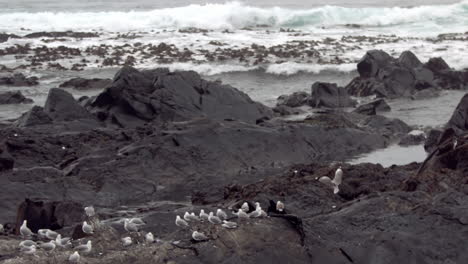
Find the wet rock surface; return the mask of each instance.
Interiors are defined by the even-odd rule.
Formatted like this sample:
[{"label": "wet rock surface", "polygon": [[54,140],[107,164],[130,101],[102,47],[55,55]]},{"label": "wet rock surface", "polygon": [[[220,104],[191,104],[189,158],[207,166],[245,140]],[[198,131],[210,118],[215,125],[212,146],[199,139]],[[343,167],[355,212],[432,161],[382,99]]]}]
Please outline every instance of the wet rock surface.
[{"label": "wet rock surface", "polygon": [[[170,72],[166,69],[140,71],[126,65],[99,95],[78,101],[68,92],[57,88],[51,89],[44,107],[34,107],[13,123],[0,126],[0,222],[9,227],[7,234],[0,234],[0,258],[15,263],[28,263],[31,259],[15,250],[21,238],[14,236],[22,220],[27,219],[33,229],[52,228],[67,236],[75,235],[74,245],[92,239],[95,249],[84,257],[87,263],[392,263],[463,263],[468,257],[465,249],[468,194],[466,151],[464,101],[459,106],[447,128],[453,130],[438,137],[435,150],[424,163],[385,168],[380,165],[367,164],[349,165],[341,162],[357,155],[401,141],[413,129],[400,120],[381,117],[377,112],[388,109],[382,101],[370,103],[369,109],[377,114],[369,115],[367,111],[351,113],[336,109],[321,109],[303,120],[288,121],[275,117],[272,109],[252,100],[245,94],[230,86],[204,80],[195,72]],[[270,207],[269,217],[240,221],[237,229],[230,230],[205,223],[192,223],[189,231],[174,226],[175,215],[182,215],[186,211],[215,211],[218,207],[229,211],[245,201],[259,202],[265,210],[278,199],[287,205],[283,214]],[[79,224],[84,218],[82,207],[94,204],[103,224],[96,234],[84,237],[73,230],[80,230]],[[143,228],[144,232],[153,232],[159,239],[157,243],[147,244],[140,235],[125,233],[121,218],[140,216],[148,223]],[[323,176],[333,177],[339,165],[344,171],[343,181],[336,196],[331,188],[317,180]],[[341,90],[332,85],[332,99],[319,94],[330,107],[341,107]],[[284,107],[286,112],[303,103],[303,94],[275,107]],[[208,241],[196,242],[191,239],[191,230],[203,231],[208,237]],[[399,64],[422,67],[415,58],[406,53]],[[59,263],[67,260],[71,250],[57,250],[54,256]],[[140,243],[123,248],[120,238],[129,235]],[[39,251],[35,263],[48,263],[50,257]],[[362,69],[363,74],[372,74],[373,63]]]},{"label": "wet rock surface", "polygon": [[440,58],[435,58],[431,59],[425,64],[421,63],[417,57],[409,51],[403,52],[397,60],[382,50],[373,50],[367,52],[357,65],[357,69],[360,76],[356,78],[350,83],[346,87],[350,94],[356,96],[367,96],[374,95],[387,98],[410,97],[417,99],[437,96],[437,90],[442,89],[465,89],[468,83],[467,75],[468,71],[457,71],[453,70]]},{"label": "wet rock surface", "polygon": [[33,100],[25,97],[20,91],[15,91],[17,92],[8,92],[0,93],[0,104],[26,104],[33,103]]},{"label": "wet rock surface", "polygon": [[97,78],[89,79],[78,77],[79,78],[74,78],[67,81],[59,85],[59,88],[73,88],[79,90],[84,90],[103,89],[105,88],[112,83],[112,80],[108,79],[101,79]]},{"label": "wet rock surface", "polygon": [[386,103],[384,99],[379,99],[359,106],[355,109],[352,111],[359,114],[370,115],[375,115],[380,112],[386,112],[391,111],[391,107]]},{"label": "wet rock surface", "polygon": [[12,75],[1,75],[0,78],[0,85],[11,86],[31,86],[38,85],[38,78],[36,77],[27,77],[21,73],[16,73]]}]

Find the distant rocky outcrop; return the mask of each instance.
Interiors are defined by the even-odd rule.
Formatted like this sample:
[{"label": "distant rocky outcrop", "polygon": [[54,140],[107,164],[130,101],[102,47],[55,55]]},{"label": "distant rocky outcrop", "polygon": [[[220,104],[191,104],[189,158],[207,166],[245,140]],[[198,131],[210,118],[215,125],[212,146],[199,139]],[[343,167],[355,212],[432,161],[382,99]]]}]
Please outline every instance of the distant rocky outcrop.
[{"label": "distant rocky outcrop", "polygon": [[358,62],[357,69],[360,76],[352,80],[346,87],[347,91],[352,95],[357,96],[366,96],[375,95],[379,97],[393,98],[402,97],[409,97],[416,94],[414,98],[419,98],[438,95],[434,91],[421,93],[422,90],[429,89],[465,89],[468,84],[468,71],[457,71],[450,69],[446,63],[440,58],[432,59],[425,64],[421,63],[417,57],[412,52],[408,51],[403,52],[397,60],[382,50],[373,50],[367,52],[365,56]]},{"label": "distant rocky outcrop", "polygon": [[10,91],[8,92],[0,93],[0,105],[3,104],[26,104],[33,103],[33,100],[25,97],[20,91],[16,91],[14,92]]},{"label": "distant rocky outcrop", "polygon": [[77,90],[88,90],[99,89],[103,89],[110,85],[113,81],[110,79],[102,79],[98,78],[88,79],[77,77],[78,78],[73,78],[59,85],[59,88],[73,88]]},{"label": "distant rocky outcrop", "polygon": [[12,75],[4,75],[0,76],[0,85],[13,86],[31,86],[38,85],[38,78],[36,77],[27,77],[25,76],[21,73],[16,73]]}]

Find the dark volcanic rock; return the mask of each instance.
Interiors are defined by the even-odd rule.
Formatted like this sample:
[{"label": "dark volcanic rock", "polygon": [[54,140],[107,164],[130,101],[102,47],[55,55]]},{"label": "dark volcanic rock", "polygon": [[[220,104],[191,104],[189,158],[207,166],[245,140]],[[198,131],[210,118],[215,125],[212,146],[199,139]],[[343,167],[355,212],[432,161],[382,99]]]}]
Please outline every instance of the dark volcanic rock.
[{"label": "dark volcanic rock", "polygon": [[310,95],[305,92],[296,92],[290,95],[281,95],[277,100],[277,106],[281,106],[283,105],[289,107],[297,107],[302,106],[307,104],[310,99]]},{"label": "dark volcanic rock", "polygon": [[33,100],[25,97],[23,95],[20,91],[15,91],[17,92],[10,92],[0,93],[0,104],[20,104],[24,103],[28,104],[29,103],[33,103]]},{"label": "dark volcanic rock", "polygon": [[81,220],[83,216],[82,212],[84,208],[80,205],[72,202],[52,202],[35,199],[33,200],[25,199],[25,201],[19,205],[17,214],[16,225],[16,234],[19,234],[19,229],[23,222],[23,220],[27,220],[27,224],[31,231],[36,233],[38,229],[47,229],[56,230]]},{"label": "dark volcanic rock", "polygon": [[[416,56],[409,51],[403,52],[397,60],[383,51],[379,50],[373,50],[366,53],[357,66],[360,76],[352,80],[346,87],[349,93],[356,96],[367,96],[374,95],[391,98],[415,96],[413,98],[426,98],[429,96],[437,96],[437,89],[463,89],[467,87],[468,83],[468,71],[457,71],[451,70],[445,62],[439,58],[432,58],[427,64],[422,64]],[[421,91],[430,88],[432,92]]]},{"label": "dark volcanic rock", "polygon": [[38,84],[38,78],[36,77],[26,77],[21,73],[17,73],[11,76],[0,76],[0,85],[15,86],[33,86]]},{"label": "dark volcanic rock", "polygon": [[6,148],[4,145],[0,145],[0,172],[13,169],[14,165],[14,159],[9,154],[6,150]]},{"label": "dark volcanic rock", "polygon": [[356,105],[355,101],[351,99],[346,90],[342,87],[338,87],[336,84],[332,83],[315,82],[312,86],[311,97],[309,101],[309,105],[313,107],[326,107],[333,108],[352,107]]},{"label": "dark volcanic rock", "polygon": [[96,78],[90,79],[86,79],[78,77],[79,78],[74,78],[67,81],[59,85],[60,88],[73,88],[79,90],[101,89],[103,89],[110,85],[113,81],[109,79],[102,79]]},{"label": "dark volcanic rock", "polygon": [[424,142],[425,142],[426,138],[423,134],[416,135],[408,134],[401,139],[399,143],[400,146],[407,146],[418,145]]},{"label": "dark volcanic rock", "polygon": [[10,34],[0,33],[0,43],[2,43],[8,41],[8,39],[13,38],[19,38],[19,36],[12,34]]},{"label": "dark volcanic rock", "polygon": [[33,108],[29,111],[25,113],[16,121],[16,125],[19,127],[26,127],[38,125],[48,124],[52,123],[52,121],[50,117],[45,113],[43,108],[39,106],[33,106]]},{"label": "dark volcanic rock", "polygon": [[366,115],[375,115],[379,112],[386,112],[391,111],[391,110],[390,106],[386,103],[384,99],[379,99],[374,101],[360,106],[354,110],[353,111],[353,112]]},{"label": "dark volcanic rock", "polygon": [[468,94],[465,94],[456,108],[452,116],[446,126],[446,127],[454,129],[457,134],[460,134],[464,132],[467,132],[468,128]]},{"label": "dark volcanic rock", "polygon": [[58,121],[69,121],[79,119],[94,119],[92,115],[75,100],[71,94],[61,89],[56,88],[52,88],[49,92],[44,108],[44,112],[51,118]]},{"label": "dark volcanic rock", "polygon": [[152,121],[181,121],[201,117],[208,117],[215,120],[234,119],[254,124],[259,119],[273,117],[271,109],[251,100],[247,95],[230,86],[203,80],[196,72],[181,72],[169,73],[167,69],[161,69],[140,72],[130,66],[124,66],[116,75],[112,85],[99,95],[92,104],[91,111],[104,113],[103,118],[122,127],[134,127]]},{"label": "dark volcanic rock", "polygon": [[438,140],[442,133],[442,131],[437,129],[433,129],[428,132],[428,133],[424,146],[426,152],[432,152],[436,146]]}]

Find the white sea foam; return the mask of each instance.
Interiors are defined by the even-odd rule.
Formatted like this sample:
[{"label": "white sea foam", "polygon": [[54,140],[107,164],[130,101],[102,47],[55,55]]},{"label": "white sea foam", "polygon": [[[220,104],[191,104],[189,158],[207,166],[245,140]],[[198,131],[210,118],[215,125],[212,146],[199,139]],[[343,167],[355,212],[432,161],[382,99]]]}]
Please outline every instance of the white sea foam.
[{"label": "white sea foam", "polygon": [[348,63],[335,65],[333,64],[317,64],[289,62],[278,64],[272,64],[267,67],[266,70],[267,73],[279,75],[291,75],[299,73],[313,73],[317,74],[325,71],[346,72],[350,72],[357,69],[355,63],[346,64]]},{"label": "white sea foam", "polygon": [[433,34],[449,31],[454,32],[461,32],[466,29],[468,21],[468,0],[456,4],[435,6],[422,6],[410,8],[395,7],[350,8],[331,6],[326,6],[303,10],[295,10],[277,7],[267,8],[254,7],[238,2],[229,2],[222,4],[191,5],[183,7],[159,9],[146,11],[110,12],[43,12],[33,13],[21,12],[0,14],[0,30],[10,31],[25,28],[33,30],[84,30],[129,31],[152,30],[191,27],[196,27],[210,29],[237,29],[262,25],[275,28],[281,27],[302,28],[320,28],[324,26],[342,26],[348,24],[357,24],[374,27],[381,27],[398,26],[399,30],[422,33]]}]

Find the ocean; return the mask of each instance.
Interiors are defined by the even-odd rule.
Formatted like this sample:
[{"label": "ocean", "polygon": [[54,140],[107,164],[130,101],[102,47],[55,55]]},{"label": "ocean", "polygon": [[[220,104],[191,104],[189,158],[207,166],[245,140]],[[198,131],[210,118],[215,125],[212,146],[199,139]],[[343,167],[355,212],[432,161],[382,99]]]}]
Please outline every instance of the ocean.
[{"label": "ocean", "polygon": [[[278,96],[298,91],[309,91],[313,81],[326,81],[346,85],[356,74],[356,63],[369,49],[381,49],[396,57],[405,50],[411,50],[424,62],[433,57],[443,57],[452,68],[459,69],[468,68],[468,1],[446,0],[383,1],[359,0],[354,1],[334,0],[323,1],[279,0],[232,1],[206,0],[183,0],[165,1],[143,0],[132,1],[114,0],[83,1],[59,0],[0,0],[0,33],[14,34],[0,45],[0,64],[11,69],[16,68],[29,75],[40,77],[40,86],[20,88],[23,94],[34,99],[35,104],[42,105],[49,89],[73,77],[112,77],[120,66],[129,62],[137,68],[167,67],[173,70],[194,70],[206,78],[230,84],[249,94],[252,98],[270,106],[274,105]],[[402,116],[416,126],[441,126],[449,117],[440,117],[437,113],[451,113],[462,93],[450,92],[430,104],[442,104],[431,114],[425,102],[418,102],[414,112],[414,102],[395,102],[396,116]],[[14,118],[32,106],[29,105],[0,106],[0,120]],[[92,32],[93,36],[40,35],[36,37],[25,37],[34,32],[64,32]],[[95,94],[100,91],[72,91],[76,97]],[[14,87],[0,86],[0,92],[18,89]]]}]

